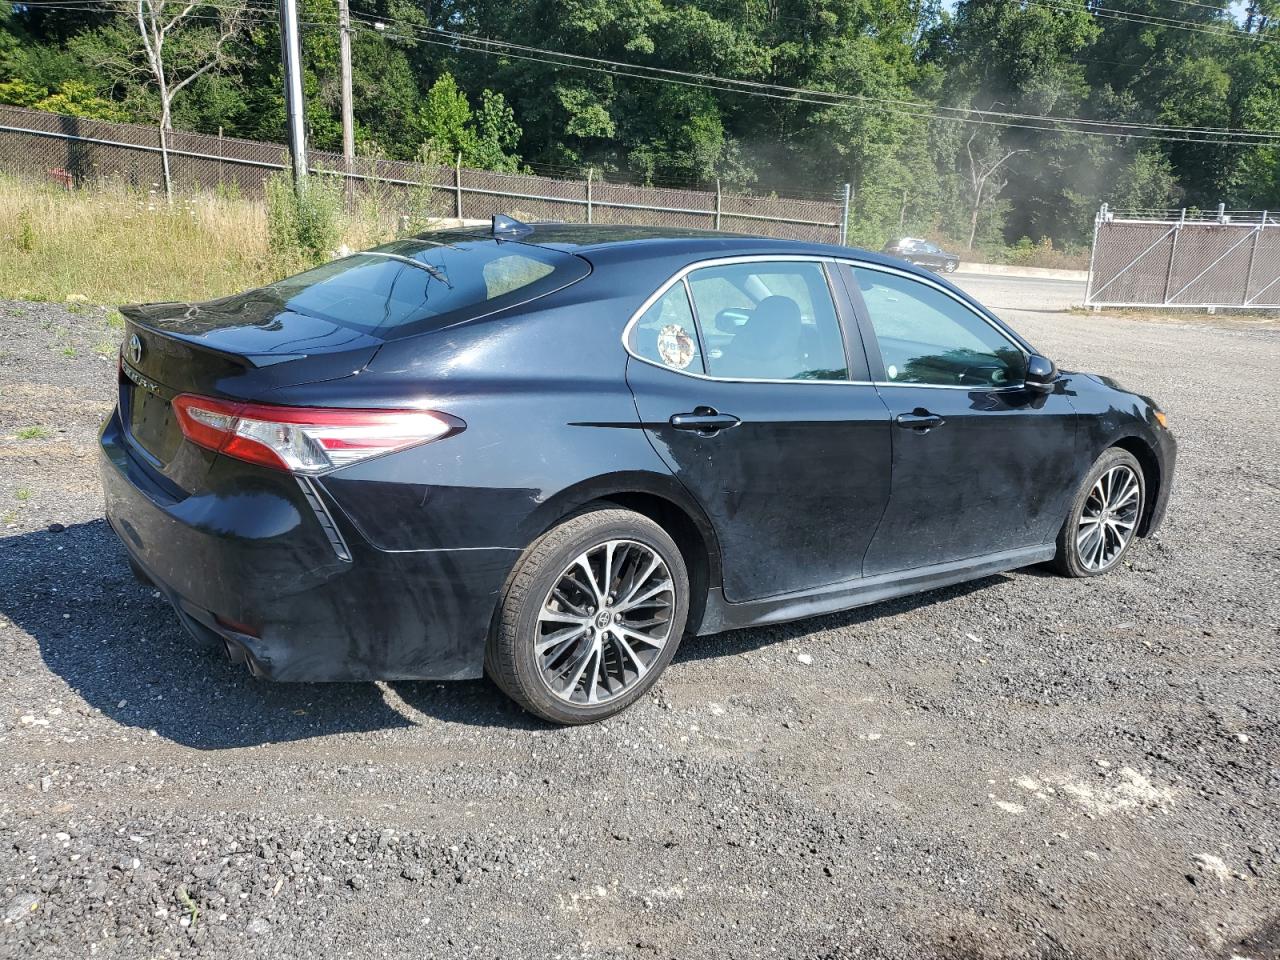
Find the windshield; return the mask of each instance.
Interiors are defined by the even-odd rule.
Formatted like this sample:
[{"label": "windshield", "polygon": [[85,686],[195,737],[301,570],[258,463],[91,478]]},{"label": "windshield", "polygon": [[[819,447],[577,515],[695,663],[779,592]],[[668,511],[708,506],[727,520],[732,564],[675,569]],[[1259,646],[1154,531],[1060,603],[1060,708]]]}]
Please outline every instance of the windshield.
[{"label": "windshield", "polygon": [[289,310],[323,319],[384,339],[405,337],[481,316],[549,294],[588,275],[590,266],[575,255],[521,243],[484,238],[445,239],[438,235],[399,241],[337,260],[265,287]]}]

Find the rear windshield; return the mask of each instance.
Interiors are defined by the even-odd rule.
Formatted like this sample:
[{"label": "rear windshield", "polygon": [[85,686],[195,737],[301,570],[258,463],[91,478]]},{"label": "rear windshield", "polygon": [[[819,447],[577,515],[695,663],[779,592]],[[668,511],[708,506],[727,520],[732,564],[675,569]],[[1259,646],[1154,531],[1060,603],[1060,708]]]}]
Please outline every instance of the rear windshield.
[{"label": "rear windshield", "polygon": [[268,286],[264,291],[277,297],[286,308],[384,339],[408,336],[481,316],[549,294],[588,275],[590,268],[586,261],[571,254],[512,241],[476,238],[452,238],[436,235],[398,241],[334,261]]}]

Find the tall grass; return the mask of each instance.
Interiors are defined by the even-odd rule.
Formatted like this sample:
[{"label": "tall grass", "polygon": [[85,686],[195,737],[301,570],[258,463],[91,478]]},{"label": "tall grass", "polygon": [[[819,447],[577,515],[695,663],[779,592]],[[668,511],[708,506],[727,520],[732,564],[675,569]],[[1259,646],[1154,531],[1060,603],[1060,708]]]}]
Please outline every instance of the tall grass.
[{"label": "tall grass", "polygon": [[393,203],[380,202],[379,197],[355,196],[344,211],[337,188],[317,181],[309,207],[290,206],[289,191],[273,187],[278,195],[273,204],[218,192],[179,195],[170,207],[161,193],[144,191],[118,183],[98,183],[73,190],[0,174],[0,299],[57,301],[80,300],[101,304],[159,301],[200,301],[255,287],[327,259],[343,248],[360,249],[381,243],[404,231],[408,222]]},{"label": "tall grass", "polygon": [[207,299],[271,281],[264,208],[262,203],[211,194],[180,197],[170,207],[161,196],[111,183],[69,191],[59,187],[0,176],[0,298],[46,300],[84,299],[97,303]]}]

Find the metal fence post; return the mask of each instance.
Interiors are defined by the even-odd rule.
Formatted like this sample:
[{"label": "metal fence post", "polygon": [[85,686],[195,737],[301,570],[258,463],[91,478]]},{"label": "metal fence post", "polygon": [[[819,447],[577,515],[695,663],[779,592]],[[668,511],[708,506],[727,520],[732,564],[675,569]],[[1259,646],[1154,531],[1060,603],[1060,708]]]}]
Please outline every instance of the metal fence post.
[{"label": "metal fence post", "polygon": [[839,244],[845,246],[848,242],[848,237],[850,213],[850,207],[852,196],[852,191],[851,184],[847,182],[843,186],[843,197]]},{"label": "metal fence post", "polygon": [[588,167],[587,171],[585,187],[586,201],[586,216],[588,225],[593,223],[593,183],[593,168]]},{"label": "metal fence post", "polygon": [[1162,297],[1162,304],[1168,304],[1172,275],[1181,229],[1185,225],[1186,209],[1182,208],[1179,223],[1174,226]]},{"label": "metal fence post", "polygon": [[1252,282],[1256,257],[1262,233],[1267,223],[1268,211],[1264,210],[1261,219],[1254,236],[1254,241],[1250,251],[1250,255],[1241,303],[1247,305],[1249,298],[1249,292]]},{"label": "metal fence post", "polygon": [[[1095,262],[1101,225],[1106,215],[1107,206],[1104,202],[1095,217],[1095,223],[1090,255],[1090,260],[1084,305],[1091,305],[1094,279]],[[1095,312],[1101,308],[1095,307]]]},{"label": "metal fence post", "polygon": [[459,151],[456,156],[455,167],[455,217],[460,220],[463,218],[463,194],[461,177],[462,163],[462,153]]},{"label": "metal fence post", "polygon": [[714,229],[718,231],[721,230],[722,218],[722,188],[721,181],[718,177],[716,181],[715,206]]}]

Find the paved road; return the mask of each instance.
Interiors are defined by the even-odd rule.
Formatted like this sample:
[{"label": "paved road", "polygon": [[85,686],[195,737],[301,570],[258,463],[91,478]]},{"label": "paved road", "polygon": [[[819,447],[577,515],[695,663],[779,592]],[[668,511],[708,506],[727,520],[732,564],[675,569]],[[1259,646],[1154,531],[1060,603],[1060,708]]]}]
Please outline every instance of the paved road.
[{"label": "paved road", "polygon": [[1063,311],[1083,305],[1086,287],[1083,281],[971,274],[959,272],[949,278],[958,286],[1001,315],[1006,311],[1029,311],[1039,313]]},{"label": "paved road", "polygon": [[113,390],[114,362],[94,351],[111,333],[91,316],[47,304],[0,303],[0,958],[180,957],[633,958],[890,958],[906,960],[1264,960],[1280,952],[1280,436],[1259,390],[1280,362],[1280,335],[1037,311],[1044,283],[981,279],[973,285],[1031,293],[1004,314],[1064,366],[1098,370],[1161,399],[1181,440],[1179,474],[1167,526],[1101,581],[1065,580],[1035,568],[839,615],[687,642],[655,690],[621,718],[585,729],[549,729],[517,711],[487,683],[267,685],[192,645],[158,595],[134,582],[102,518],[93,436]]}]

